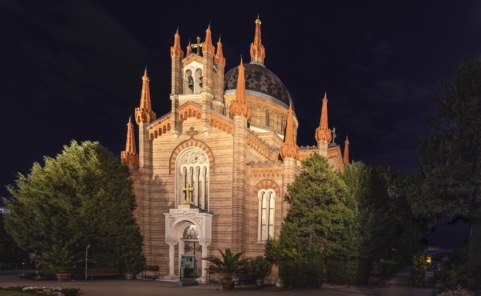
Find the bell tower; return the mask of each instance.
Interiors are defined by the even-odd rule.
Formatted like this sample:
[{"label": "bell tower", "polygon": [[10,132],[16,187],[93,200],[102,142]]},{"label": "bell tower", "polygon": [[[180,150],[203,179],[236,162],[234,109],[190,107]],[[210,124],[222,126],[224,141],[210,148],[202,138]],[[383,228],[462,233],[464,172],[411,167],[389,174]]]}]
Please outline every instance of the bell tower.
[{"label": "bell tower", "polygon": [[176,138],[181,134],[179,122],[178,108],[182,105],[188,102],[193,102],[201,105],[202,131],[207,136],[210,132],[210,128],[208,114],[208,110],[214,109],[217,111],[224,113],[223,93],[224,89],[224,74],[225,60],[222,49],[222,44],[219,37],[216,49],[212,42],[212,35],[210,23],[205,32],[204,40],[202,42],[201,37],[196,37],[195,43],[188,42],[185,58],[184,53],[181,49],[179,29],[174,35],[174,43],[171,49],[172,69],[171,92],[172,128],[172,132]]}]

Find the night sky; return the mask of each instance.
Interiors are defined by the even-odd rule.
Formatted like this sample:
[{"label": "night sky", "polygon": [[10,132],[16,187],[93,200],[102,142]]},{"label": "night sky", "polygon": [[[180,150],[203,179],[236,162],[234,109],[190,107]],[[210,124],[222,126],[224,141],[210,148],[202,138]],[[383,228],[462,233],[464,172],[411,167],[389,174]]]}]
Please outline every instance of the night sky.
[{"label": "night sky", "polygon": [[[34,161],[43,163],[43,156],[54,156],[73,140],[97,140],[118,156],[125,146],[126,123],[139,103],[142,76],[145,66],[149,72],[153,108],[158,117],[170,111],[170,49],[175,31],[179,29],[183,51],[189,40],[195,42],[197,35],[204,39],[206,27],[210,24],[215,44],[221,36],[227,70],[238,65],[241,55],[246,63],[250,61],[249,47],[254,38],[254,22],[259,14],[262,24],[262,41],[266,50],[265,65],[283,81],[291,94],[300,123],[298,145],[315,145],[314,132],[319,123],[321,101],[325,91],[329,100],[329,126],[336,129],[336,142],[343,146],[345,137],[349,135],[351,160],[364,162],[369,165],[380,165],[411,173],[417,170],[416,157],[419,138],[427,133],[426,118],[435,111],[433,98],[443,81],[451,79],[459,63],[475,58],[481,48],[481,2],[472,0],[452,1],[357,1],[143,1],[74,1],[1,0],[0,5],[0,124],[3,132],[0,159],[0,184],[13,184],[17,172],[28,173]],[[2,185],[0,196],[7,195]]]}]

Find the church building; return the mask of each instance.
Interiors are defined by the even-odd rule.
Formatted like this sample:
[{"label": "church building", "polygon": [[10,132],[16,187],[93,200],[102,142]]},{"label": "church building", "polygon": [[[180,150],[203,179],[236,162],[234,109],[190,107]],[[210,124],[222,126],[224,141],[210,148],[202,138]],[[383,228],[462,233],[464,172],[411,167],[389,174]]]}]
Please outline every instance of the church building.
[{"label": "church building", "polygon": [[[144,252],[148,265],[160,266],[159,277],[166,279],[178,279],[181,274],[182,258],[194,258],[196,278],[199,282],[207,282],[207,262],[200,258],[219,254],[218,250],[229,248],[234,252],[243,251],[245,257],[263,256],[265,242],[269,237],[277,239],[289,205],[283,200],[288,184],[293,182],[304,159],[315,153],[327,158],[334,170],[342,172],[349,161],[348,142],[346,138],[343,152],[332,140],[333,134],[328,125],[327,96],[319,97],[319,126],[312,131],[314,146],[298,147],[296,138],[299,126],[294,103],[284,83],[263,64],[266,54],[261,37],[261,20],[257,17],[250,52],[250,61],[236,61],[237,66],[227,70],[220,37],[214,47],[210,25],[206,28],[204,41],[197,39],[197,43],[188,45],[183,52],[179,30],[175,33],[171,50],[171,72],[170,111],[158,117],[152,108],[148,72],[144,71],[139,105],[135,109],[135,118],[128,121],[126,147],[121,153],[121,161],[131,169],[137,206],[135,216],[144,238]],[[134,130],[134,120],[138,128]]]}]

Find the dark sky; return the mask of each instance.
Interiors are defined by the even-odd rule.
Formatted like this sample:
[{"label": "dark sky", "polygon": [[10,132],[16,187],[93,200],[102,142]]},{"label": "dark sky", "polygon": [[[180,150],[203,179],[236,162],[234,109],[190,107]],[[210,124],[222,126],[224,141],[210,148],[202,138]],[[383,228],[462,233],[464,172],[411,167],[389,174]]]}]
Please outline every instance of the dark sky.
[{"label": "dark sky", "polygon": [[228,69],[237,66],[242,55],[245,62],[250,61],[249,46],[253,39],[255,18],[259,15],[262,21],[262,40],[266,50],[265,65],[282,80],[290,92],[300,121],[298,145],[315,145],[314,132],[319,122],[321,100],[325,91],[329,100],[329,126],[337,128],[337,143],[344,144],[345,135],[349,135],[352,160],[409,172],[416,171],[416,156],[419,137],[427,132],[425,117],[434,111],[434,96],[441,82],[451,78],[460,62],[475,58],[481,48],[481,2],[473,0],[407,1],[204,1],[105,1],[75,0],[55,1],[1,0],[0,5],[0,125],[3,129],[0,168],[0,184],[12,184],[17,172],[28,173],[34,162],[42,162],[42,156],[54,156],[72,140],[97,140],[118,156],[125,145],[126,123],[139,103],[142,73],[147,65],[149,71],[153,108],[159,117],[170,110],[170,48],[176,28],[180,30],[182,49],[199,35],[203,40],[207,26],[211,25],[214,43],[221,36]]}]

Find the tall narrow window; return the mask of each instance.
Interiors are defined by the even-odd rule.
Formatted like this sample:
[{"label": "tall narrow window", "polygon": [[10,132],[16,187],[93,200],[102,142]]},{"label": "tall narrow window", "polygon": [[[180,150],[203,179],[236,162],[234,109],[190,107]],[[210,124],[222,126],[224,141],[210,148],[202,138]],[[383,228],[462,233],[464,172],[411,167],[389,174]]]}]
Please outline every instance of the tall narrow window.
[{"label": "tall narrow window", "polygon": [[176,163],[176,184],[177,204],[185,204],[188,196],[189,198],[190,204],[203,209],[208,209],[209,160],[206,154],[202,149],[195,147],[190,147],[179,154]]},{"label": "tall narrow window", "polygon": [[196,69],[195,74],[195,80],[197,85],[195,87],[195,93],[200,93],[203,87],[203,77],[202,70],[200,69]]},{"label": "tall narrow window", "polygon": [[258,241],[265,241],[270,238],[274,238],[274,214],[275,198],[275,194],[274,190],[270,189],[263,189],[258,192],[259,211],[258,228]]},{"label": "tall narrow window", "polygon": [[184,94],[192,94],[194,91],[194,79],[193,74],[191,70],[186,70],[184,76]]}]

